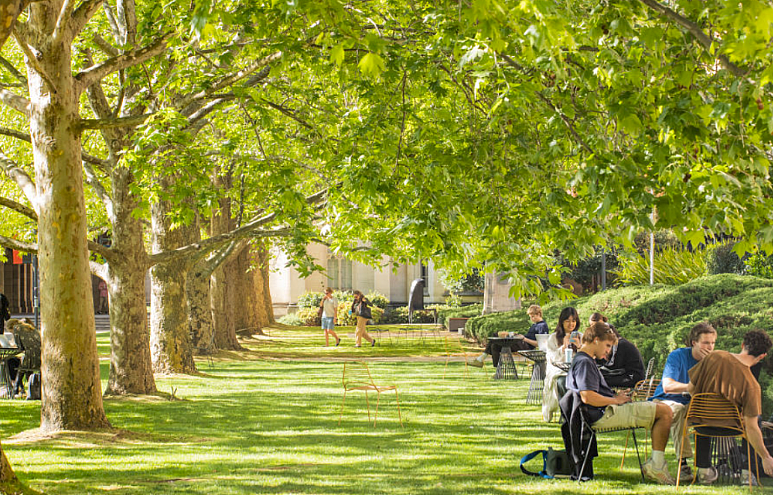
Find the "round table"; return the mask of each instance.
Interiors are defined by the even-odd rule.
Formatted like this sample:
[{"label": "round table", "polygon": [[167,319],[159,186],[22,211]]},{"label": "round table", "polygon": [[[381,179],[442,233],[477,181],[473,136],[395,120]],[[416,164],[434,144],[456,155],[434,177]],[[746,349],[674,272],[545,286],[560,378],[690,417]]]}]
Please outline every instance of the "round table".
[{"label": "round table", "polygon": [[518,379],[518,376],[513,357],[511,347],[516,344],[523,341],[523,336],[519,336],[517,337],[490,337],[487,341],[498,344],[501,348],[499,363],[498,362],[494,379]]}]

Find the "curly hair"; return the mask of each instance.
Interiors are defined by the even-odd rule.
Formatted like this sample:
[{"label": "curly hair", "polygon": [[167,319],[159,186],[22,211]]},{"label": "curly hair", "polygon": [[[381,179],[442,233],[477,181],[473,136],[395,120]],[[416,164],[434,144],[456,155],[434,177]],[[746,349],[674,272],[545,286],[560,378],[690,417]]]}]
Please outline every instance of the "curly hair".
[{"label": "curly hair", "polygon": [[763,330],[753,330],[745,334],[743,341],[743,346],[750,356],[756,357],[767,353],[773,344],[769,336]]}]

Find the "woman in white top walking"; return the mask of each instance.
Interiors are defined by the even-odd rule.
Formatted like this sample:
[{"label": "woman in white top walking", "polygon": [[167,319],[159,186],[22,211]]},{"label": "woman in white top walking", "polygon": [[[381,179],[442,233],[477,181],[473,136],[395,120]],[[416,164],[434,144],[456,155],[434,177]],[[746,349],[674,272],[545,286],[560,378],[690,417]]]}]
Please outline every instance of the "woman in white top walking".
[{"label": "woman in white top walking", "polygon": [[339,346],[340,339],[334,331],[334,327],[337,320],[337,311],[338,303],[337,299],[333,297],[333,291],[329,286],[325,290],[325,294],[321,302],[320,306],[322,310],[321,319],[321,326],[324,331],[325,335],[326,346],[329,346],[329,336],[332,335],[336,340],[335,346]]}]

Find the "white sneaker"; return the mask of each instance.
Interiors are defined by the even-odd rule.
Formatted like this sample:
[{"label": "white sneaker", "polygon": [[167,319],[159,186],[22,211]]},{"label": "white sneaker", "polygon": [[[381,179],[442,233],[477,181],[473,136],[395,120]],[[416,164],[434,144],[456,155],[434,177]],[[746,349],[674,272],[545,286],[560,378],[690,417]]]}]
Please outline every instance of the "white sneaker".
[{"label": "white sneaker", "polygon": [[671,476],[668,470],[667,463],[663,463],[661,467],[656,467],[651,458],[642,465],[644,477],[649,480],[662,484],[670,485],[674,485],[675,481]]},{"label": "white sneaker", "polygon": [[697,483],[706,485],[714,483],[717,479],[719,475],[718,470],[714,467],[707,468],[697,468],[697,477]]}]

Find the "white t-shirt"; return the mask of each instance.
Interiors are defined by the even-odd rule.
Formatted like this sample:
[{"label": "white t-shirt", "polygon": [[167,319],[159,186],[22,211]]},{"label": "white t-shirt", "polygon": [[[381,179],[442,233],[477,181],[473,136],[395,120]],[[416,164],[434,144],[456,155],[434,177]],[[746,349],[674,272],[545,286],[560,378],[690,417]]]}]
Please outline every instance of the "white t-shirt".
[{"label": "white t-shirt", "polygon": [[338,301],[333,297],[323,299],[323,312],[322,317],[331,318],[335,316],[336,309],[338,305]]}]

